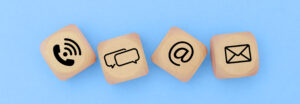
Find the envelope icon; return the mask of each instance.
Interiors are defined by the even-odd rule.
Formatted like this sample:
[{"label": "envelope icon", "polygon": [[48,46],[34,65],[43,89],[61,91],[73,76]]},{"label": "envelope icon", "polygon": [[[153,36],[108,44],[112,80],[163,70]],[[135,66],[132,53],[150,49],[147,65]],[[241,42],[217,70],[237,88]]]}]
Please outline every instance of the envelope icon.
[{"label": "envelope icon", "polygon": [[248,44],[243,44],[239,45],[227,46],[225,48],[225,55],[226,63],[229,64],[237,63],[250,62],[252,60],[251,57],[250,45]]}]

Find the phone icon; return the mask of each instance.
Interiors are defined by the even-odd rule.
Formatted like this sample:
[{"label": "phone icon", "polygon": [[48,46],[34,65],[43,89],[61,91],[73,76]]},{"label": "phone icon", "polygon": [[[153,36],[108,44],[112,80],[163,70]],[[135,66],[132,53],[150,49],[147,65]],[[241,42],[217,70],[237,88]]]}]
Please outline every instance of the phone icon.
[{"label": "phone icon", "polygon": [[[64,48],[63,55],[64,57],[71,56],[74,54],[76,57],[77,53],[79,55],[81,55],[81,50],[78,44],[73,40],[69,38],[65,38],[64,41],[65,39]],[[65,59],[67,60],[62,59],[62,58],[59,54],[61,50],[60,51],[60,46],[61,45],[57,44],[53,47],[53,52],[56,59],[62,64],[67,66],[71,66],[74,65],[75,61],[74,59]]]},{"label": "phone icon", "polygon": [[74,64],[74,60],[70,59],[64,60],[59,56],[60,50],[60,49],[59,45],[55,45],[53,48],[53,52],[56,59],[62,64],[68,66],[72,66]]}]

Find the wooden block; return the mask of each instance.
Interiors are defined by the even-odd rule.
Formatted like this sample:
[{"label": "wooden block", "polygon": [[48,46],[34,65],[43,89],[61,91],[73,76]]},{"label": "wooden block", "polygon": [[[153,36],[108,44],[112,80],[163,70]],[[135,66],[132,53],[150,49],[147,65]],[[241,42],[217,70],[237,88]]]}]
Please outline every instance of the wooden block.
[{"label": "wooden block", "polygon": [[182,30],[176,27],[172,27],[153,54],[151,58],[152,62],[153,62],[160,67],[175,77],[184,82],[189,81],[194,74],[197,70],[205,58],[207,54],[207,49],[204,44],[203,44],[195,38]]},{"label": "wooden block", "polygon": [[93,64],[96,60],[96,56],[93,50],[84,36],[76,26],[71,24],[61,29],[53,34],[41,43],[40,50],[44,58],[49,66],[57,77],[61,80],[67,80],[67,79],[72,77],[82,71],[89,66]]},{"label": "wooden block", "polygon": [[211,50],[211,54],[212,64],[215,76],[220,79],[229,78],[236,78],[250,76],[255,75],[258,71],[259,65],[259,61],[258,50],[256,40],[254,36],[249,32],[239,32],[241,33],[236,33],[219,35],[213,36],[211,40],[211,44],[210,46]]},{"label": "wooden block", "polygon": [[99,58],[102,68],[105,77],[108,83],[113,84],[114,84],[126,81],[140,77],[146,75],[148,72],[148,68],[141,41],[138,34],[134,33],[133,33],[126,35],[122,36],[102,42],[98,44],[98,49]]}]

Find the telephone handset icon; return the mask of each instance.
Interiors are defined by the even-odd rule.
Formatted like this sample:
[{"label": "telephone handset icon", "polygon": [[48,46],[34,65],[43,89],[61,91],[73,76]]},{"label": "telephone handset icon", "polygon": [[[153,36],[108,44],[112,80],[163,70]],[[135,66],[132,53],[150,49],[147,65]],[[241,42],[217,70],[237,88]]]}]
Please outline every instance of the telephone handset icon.
[{"label": "telephone handset icon", "polygon": [[[55,45],[53,48],[53,52],[56,59],[62,64],[68,66],[72,66],[74,64],[74,60],[72,59],[68,59],[64,60],[59,56],[60,50],[60,49],[59,45]],[[64,56],[67,56],[66,52],[65,54],[64,52]]]}]

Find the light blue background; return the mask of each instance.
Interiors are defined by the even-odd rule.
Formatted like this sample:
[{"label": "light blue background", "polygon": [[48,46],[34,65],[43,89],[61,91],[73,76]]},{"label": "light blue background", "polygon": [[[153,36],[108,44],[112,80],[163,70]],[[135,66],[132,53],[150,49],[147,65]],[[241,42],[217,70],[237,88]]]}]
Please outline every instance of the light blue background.
[{"label": "light blue background", "polygon": [[[168,103],[177,104],[207,104],[209,103],[232,104],[300,104],[300,69],[299,65],[300,51],[300,2],[296,0],[195,0],[154,0],[150,1],[136,0],[120,0],[116,1],[110,0],[105,1],[95,0],[7,0],[1,0],[0,3],[0,68],[0,104],[86,104],[93,103],[114,104],[118,103],[133,104],[155,104],[159,103],[164,104]],[[68,24],[76,24],[81,30],[95,51],[98,43],[102,41],[130,33],[135,32],[140,35],[144,48],[149,67],[149,74],[143,77],[123,83],[115,85],[109,85],[105,80],[97,57],[97,62],[76,76],[64,82],[57,79],[48,66],[41,55],[39,48],[41,42],[53,33]],[[255,76],[235,79],[216,79],[213,73],[211,63],[210,54],[208,54],[202,65],[189,82],[183,83],[178,80],[151,62],[150,58],[152,54],[170,28],[170,27],[177,26],[192,35],[207,46],[209,51],[210,40],[213,35],[219,34],[248,31],[252,32],[255,36],[258,42],[260,61],[259,73]]]}]

